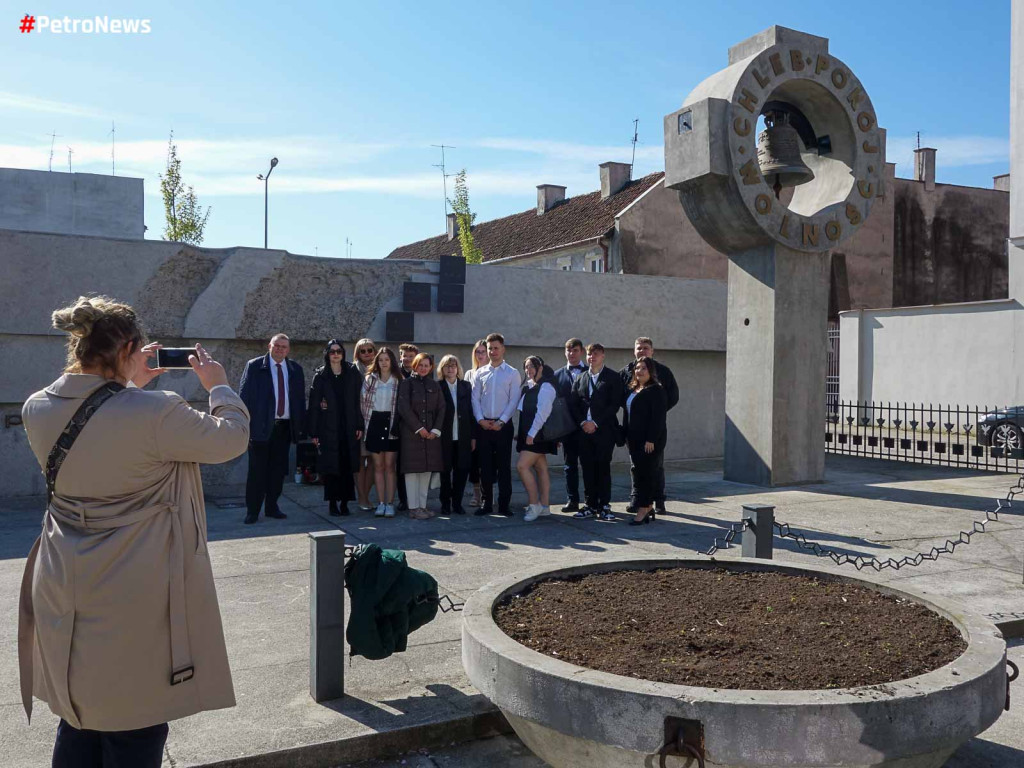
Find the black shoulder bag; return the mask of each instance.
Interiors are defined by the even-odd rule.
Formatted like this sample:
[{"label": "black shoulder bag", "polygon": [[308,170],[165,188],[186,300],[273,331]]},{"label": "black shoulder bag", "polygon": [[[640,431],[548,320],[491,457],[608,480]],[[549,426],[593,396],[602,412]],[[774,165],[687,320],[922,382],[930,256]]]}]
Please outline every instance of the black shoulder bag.
[{"label": "black shoulder bag", "polygon": [[103,403],[115,394],[126,388],[122,385],[114,381],[110,381],[101,386],[90,395],[77,410],[62,432],[49,454],[45,470],[45,475],[47,486],[47,503],[49,504],[54,494],[55,483],[58,473],[72,446],[86,424]]}]

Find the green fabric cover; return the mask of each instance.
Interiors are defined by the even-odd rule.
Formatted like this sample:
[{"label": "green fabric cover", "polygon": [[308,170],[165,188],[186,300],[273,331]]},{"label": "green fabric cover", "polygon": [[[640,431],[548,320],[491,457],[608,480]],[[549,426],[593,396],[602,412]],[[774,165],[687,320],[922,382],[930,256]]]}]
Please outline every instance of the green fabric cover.
[{"label": "green fabric cover", "polygon": [[382,550],[377,544],[370,544],[356,551],[345,567],[345,583],[351,603],[351,611],[346,634],[352,656],[360,655],[372,660],[384,659],[396,652],[405,652],[409,634],[434,619],[438,611],[438,590],[436,580],[428,574],[408,566],[405,553],[399,550]]}]

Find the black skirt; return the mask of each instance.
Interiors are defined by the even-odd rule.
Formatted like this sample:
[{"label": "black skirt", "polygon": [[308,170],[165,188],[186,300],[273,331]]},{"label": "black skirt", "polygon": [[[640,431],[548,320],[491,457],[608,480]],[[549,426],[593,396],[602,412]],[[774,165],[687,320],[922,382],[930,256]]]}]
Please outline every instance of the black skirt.
[{"label": "black skirt", "polygon": [[545,441],[536,439],[532,445],[527,445],[525,441],[528,435],[522,432],[518,435],[516,446],[517,452],[531,452],[541,454],[546,454],[557,455],[557,443],[554,441]]},{"label": "black skirt", "polygon": [[399,439],[391,435],[391,413],[383,411],[372,411],[365,439],[366,450],[370,453],[395,452],[399,450]]}]

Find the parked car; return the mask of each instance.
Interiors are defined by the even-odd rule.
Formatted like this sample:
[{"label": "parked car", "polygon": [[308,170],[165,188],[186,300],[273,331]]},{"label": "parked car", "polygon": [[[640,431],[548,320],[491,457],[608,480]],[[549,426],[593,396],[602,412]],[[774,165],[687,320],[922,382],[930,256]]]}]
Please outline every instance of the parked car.
[{"label": "parked car", "polygon": [[1024,405],[994,410],[979,418],[977,437],[978,444],[1001,448],[1007,450],[1020,451],[1024,445],[1023,431],[1024,423]]}]

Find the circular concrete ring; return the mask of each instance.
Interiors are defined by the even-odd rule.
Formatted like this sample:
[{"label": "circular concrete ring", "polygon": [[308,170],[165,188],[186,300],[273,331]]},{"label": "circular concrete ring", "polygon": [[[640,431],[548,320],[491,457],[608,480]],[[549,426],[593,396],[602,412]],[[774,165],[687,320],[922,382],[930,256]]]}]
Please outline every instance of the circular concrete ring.
[{"label": "circular concrete ring", "polygon": [[[464,667],[472,683],[504,712],[519,736],[533,752],[556,768],[619,768],[659,765],[658,753],[665,740],[665,718],[670,716],[699,721],[703,728],[707,768],[728,768],[889,766],[901,768],[939,768],[960,745],[989,727],[1002,714],[1007,684],[1004,641],[996,626],[950,602],[922,592],[896,588],[831,570],[750,559],[724,561],[684,558],[604,558],[557,570],[537,569],[485,585],[469,601],[463,613],[462,646]],[[891,683],[847,689],[800,691],[723,690],[645,681],[582,668],[530,650],[503,633],[493,620],[493,608],[502,600],[541,580],[626,569],[648,569],[669,567],[724,568],[735,571],[770,570],[866,586],[888,595],[912,598],[954,623],[969,645],[957,660],[925,675]],[[669,756],[665,765],[696,768],[696,762]]]}]

